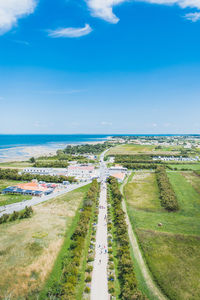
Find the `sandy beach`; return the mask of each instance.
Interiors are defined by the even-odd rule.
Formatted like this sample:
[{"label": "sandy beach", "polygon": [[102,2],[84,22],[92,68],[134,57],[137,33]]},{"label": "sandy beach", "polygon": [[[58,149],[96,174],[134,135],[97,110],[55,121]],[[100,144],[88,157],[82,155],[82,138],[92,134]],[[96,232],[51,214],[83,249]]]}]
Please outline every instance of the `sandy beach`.
[{"label": "sandy beach", "polygon": [[[32,157],[47,156],[55,155],[57,150],[62,149],[70,145],[73,146],[78,144],[55,144],[52,146],[53,145],[47,146],[41,146],[43,145],[38,146],[34,146],[16,147],[10,148],[0,149],[0,162],[24,161],[28,160]],[[104,141],[95,141],[97,142],[93,142],[79,143],[82,144],[98,144],[106,142]]]}]

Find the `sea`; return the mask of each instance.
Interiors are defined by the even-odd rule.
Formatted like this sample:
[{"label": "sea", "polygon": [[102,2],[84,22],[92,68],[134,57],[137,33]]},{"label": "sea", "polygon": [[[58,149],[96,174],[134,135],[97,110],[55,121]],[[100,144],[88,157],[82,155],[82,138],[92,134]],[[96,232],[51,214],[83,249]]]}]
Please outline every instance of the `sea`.
[{"label": "sea", "polygon": [[36,134],[11,135],[1,134],[0,137],[0,161],[6,160],[10,158],[15,158],[22,157],[26,156],[25,149],[30,148],[35,148],[39,146],[43,148],[51,150],[64,149],[67,145],[72,144],[81,144],[94,142],[105,141],[108,139],[109,135],[90,135],[82,134],[64,135],[40,134],[42,135]]}]

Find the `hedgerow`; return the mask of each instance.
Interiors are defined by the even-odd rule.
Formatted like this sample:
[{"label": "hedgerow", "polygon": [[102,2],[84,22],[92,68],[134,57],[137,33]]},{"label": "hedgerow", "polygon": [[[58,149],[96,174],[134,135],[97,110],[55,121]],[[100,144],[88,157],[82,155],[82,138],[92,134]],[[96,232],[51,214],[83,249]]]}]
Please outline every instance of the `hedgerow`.
[{"label": "hedgerow", "polygon": [[18,219],[23,219],[31,217],[33,213],[33,211],[32,207],[27,207],[26,205],[25,209],[18,212],[19,211],[14,211],[13,213],[9,214],[5,214],[0,217],[0,224],[2,224],[8,222],[14,221]]},{"label": "hedgerow", "polygon": [[[112,199],[111,204],[113,207],[113,223],[115,231],[116,232],[115,237],[117,245],[117,256],[118,262],[117,266],[118,270],[118,277],[120,285],[120,293],[119,297],[123,300],[133,300],[131,299],[143,300],[147,298],[138,290],[137,282],[135,274],[132,260],[130,255],[130,251],[129,240],[125,218],[125,214],[122,208],[122,195],[119,189],[117,180],[112,177],[108,177],[108,183],[111,191]],[[112,256],[110,256],[111,261]]]},{"label": "hedgerow", "polygon": [[20,174],[18,173],[18,169],[0,169],[0,179],[5,179],[21,181],[29,181],[35,179],[36,179],[39,181],[44,181],[48,182],[61,183],[64,181],[74,182],[78,181],[73,177],[69,176],[53,176],[49,175],[25,174],[27,173]]},{"label": "hedgerow", "polygon": [[62,266],[62,272],[61,277],[59,281],[55,281],[54,283],[47,293],[48,298],[58,299],[69,300],[75,299],[76,289],[80,275],[79,270],[80,272],[81,258],[82,258],[81,254],[84,248],[84,244],[86,236],[87,236],[92,216],[93,209],[97,199],[99,191],[99,187],[98,183],[95,179],[91,185],[87,193],[87,195],[83,202],[83,205],[80,214],[79,220],[76,227],[71,237],[71,241],[69,247],[66,252],[66,256],[63,257]]},{"label": "hedgerow", "polygon": [[171,211],[177,211],[179,208],[178,202],[174,191],[170,183],[164,166],[159,166],[156,170],[156,174],[157,182],[159,187],[160,193],[161,204],[166,210]]}]

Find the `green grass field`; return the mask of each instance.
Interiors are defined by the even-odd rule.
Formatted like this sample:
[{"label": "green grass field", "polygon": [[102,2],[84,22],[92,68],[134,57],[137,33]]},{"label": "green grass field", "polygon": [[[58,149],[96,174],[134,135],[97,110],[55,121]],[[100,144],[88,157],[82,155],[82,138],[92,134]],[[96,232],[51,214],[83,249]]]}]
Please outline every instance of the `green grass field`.
[{"label": "green grass field", "polygon": [[[6,195],[0,194],[0,206],[2,206],[14,203],[24,201],[22,200],[27,200],[32,198],[31,196],[17,195]],[[9,186],[15,185],[22,182],[17,181],[7,180],[0,180],[0,191],[5,188]]]},{"label": "green grass field", "polygon": [[[129,183],[124,188],[129,216],[133,227],[136,232],[142,249],[148,265],[152,273],[154,278],[167,296],[171,299],[181,300],[192,299],[200,299],[199,291],[200,287],[199,279],[200,273],[200,263],[199,256],[200,252],[199,248],[200,244],[200,194],[194,188],[191,183],[180,172],[169,172],[168,176],[177,196],[180,207],[180,211],[176,213],[168,213],[160,206],[159,193],[155,175],[154,173],[149,173],[137,172]],[[161,228],[157,225],[162,222]],[[200,185],[200,178],[198,178],[199,182]]]},{"label": "green grass field", "polygon": [[192,164],[180,164],[182,163],[178,164],[167,164],[167,166],[169,166],[171,168],[178,170],[184,169],[185,170],[195,170],[193,171],[198,170],[200,171],[200,163],[196,162],[198,163]]},{"label": "green grass field", "polygon": [[157,155],[162,154],[179,154],[179,149],[181,149],[182,148],[177,148],[171,147],[159,149],[154,149],[157,147],[153,145],[142,145],[130,144],[126,144],[124,145],[119,145],[110,149],[106,154],[106,156],[117,155],[125,155],[144,154],[153,154]]},{"label": "green grass field", "polygon": [[13,162],[6,162],[0,163],[0,169],[1,167],[4,168],[23,168],[30,167],[34,164],[32,164],[28,161],[15,161]]}]

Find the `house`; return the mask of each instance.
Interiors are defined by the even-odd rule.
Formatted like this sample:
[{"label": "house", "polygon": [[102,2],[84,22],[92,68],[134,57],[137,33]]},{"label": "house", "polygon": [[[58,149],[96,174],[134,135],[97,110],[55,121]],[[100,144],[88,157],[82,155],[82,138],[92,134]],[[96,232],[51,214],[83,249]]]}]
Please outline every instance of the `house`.
[{"label": "house", "polygon": [[120,173],[116,173],[112,174],[112,177],[114,177],[119,181],[117,182],[122,183],[126,175],[124,174],[126,173],[118,172]]},{"label": "house", "polygon": [[15,186],[11,186],[6,188],[7,189],[2,190],[2,194],[18,194],[25,195],[38,196],[47,195],[52,193],[55,187],[43,184],[38,184],[38,182],[37,181],[33,181],[31,182],[25,183],[21,183]]}]

